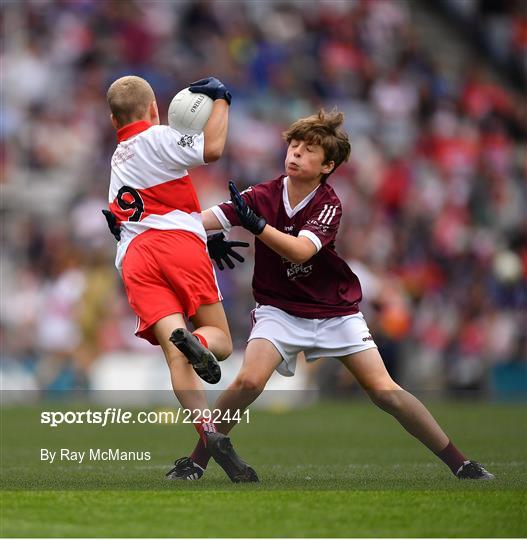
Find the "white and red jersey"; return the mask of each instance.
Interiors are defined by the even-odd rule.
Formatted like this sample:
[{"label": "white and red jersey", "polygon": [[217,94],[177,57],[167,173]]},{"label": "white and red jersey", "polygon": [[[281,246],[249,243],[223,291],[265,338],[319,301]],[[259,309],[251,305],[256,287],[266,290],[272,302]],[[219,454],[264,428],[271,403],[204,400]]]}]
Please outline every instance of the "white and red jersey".
[{"label": "white and red jersey", "polygon": [[204,137],[203,133],[195,135],[183,134],[167,126],[153,125],[145,121],[138,121],[117,130],[118,145],[111,159],[111,176],[109,192],[109,208],[116,217],[121,227],[121,239],[117,246],[116,267],[120,270],[127,249],[131,241],[138,235],[150,229],[167,230],[184,230],[194,233],[206,243],[206,234],[202,222],[200,204],[188,173],[187,169],[203,165]]}]

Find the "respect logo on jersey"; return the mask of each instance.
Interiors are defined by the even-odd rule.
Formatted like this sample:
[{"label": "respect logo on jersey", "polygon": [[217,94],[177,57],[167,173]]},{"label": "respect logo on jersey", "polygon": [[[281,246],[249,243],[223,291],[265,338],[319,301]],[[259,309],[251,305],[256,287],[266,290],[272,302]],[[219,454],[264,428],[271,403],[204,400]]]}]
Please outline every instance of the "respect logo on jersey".
[{"label": "respect logo on jersey", "polygon": [[304,266],[304,263],[299,264],[291,263],[291,266],[286,270],[287,276],[290,280],[294,280],[300,277],[305,277],[309,276],[312,272],[313,268],[312,264]]}]

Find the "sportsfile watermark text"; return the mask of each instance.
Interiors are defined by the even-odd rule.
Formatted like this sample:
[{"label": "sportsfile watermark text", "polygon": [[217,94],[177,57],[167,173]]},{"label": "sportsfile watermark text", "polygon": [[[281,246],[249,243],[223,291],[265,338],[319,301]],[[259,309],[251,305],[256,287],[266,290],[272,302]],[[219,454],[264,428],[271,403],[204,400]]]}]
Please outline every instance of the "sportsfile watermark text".
[{"label": "sportsfile watermark text", "polygon": [[231,423],[250,423],[250,410],[229,410],[223,411],[219,409],[205,410],[180,408],[173,410],[147,411],[135,411],[124,410],[120,408],[109,407],[104,410],[64,411],[41,411],[40,423],[54,428],[64,424],[90,424],[105,427],[109,425],[122,424],[199,424],[203,422],[214,423],[224,422]]}]

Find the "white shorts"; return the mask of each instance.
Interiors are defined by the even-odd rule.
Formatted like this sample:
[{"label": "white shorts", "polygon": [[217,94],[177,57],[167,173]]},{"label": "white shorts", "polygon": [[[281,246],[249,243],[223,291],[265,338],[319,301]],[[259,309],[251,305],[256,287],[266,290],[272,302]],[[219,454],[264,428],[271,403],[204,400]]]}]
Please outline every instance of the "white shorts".
[{"label": "white shorts", "polygon": [[252,312],[253,326],[248,341],[260,338],[268,340],[274,345],[281,355],[283,360],[275,371],[285,376],[293,376],[296,368],[296,361],[298,353],[303,351],[307,361],[313,361],[319,358],[332,357],[341,357],[376,347],[362,313],[338,317],[318,319],[309,319],[293,316],[276,307],[264,305],[258,305]]}]

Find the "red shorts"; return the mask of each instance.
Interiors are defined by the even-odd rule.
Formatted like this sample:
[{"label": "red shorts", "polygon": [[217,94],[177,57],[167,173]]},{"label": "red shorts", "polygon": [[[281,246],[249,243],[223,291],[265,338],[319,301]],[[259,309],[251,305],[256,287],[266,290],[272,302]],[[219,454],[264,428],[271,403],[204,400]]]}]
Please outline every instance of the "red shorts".
[{"label": "red shorts", "polygon": [[122,276],[129,303],[137,315],[138,319],[136,335],[145,339],[154,345],[159,344],[152,330],[152,326],[163,317],[176,313],[181,313],[188,317],[192,317],[200,306],[220,302],[222,298],[217,284],[213,267],[204,243],[199,237],[192,233],[180,230],[161,231],[152,229],[141,234],[132,241],[126,252],[122,268]]}]

